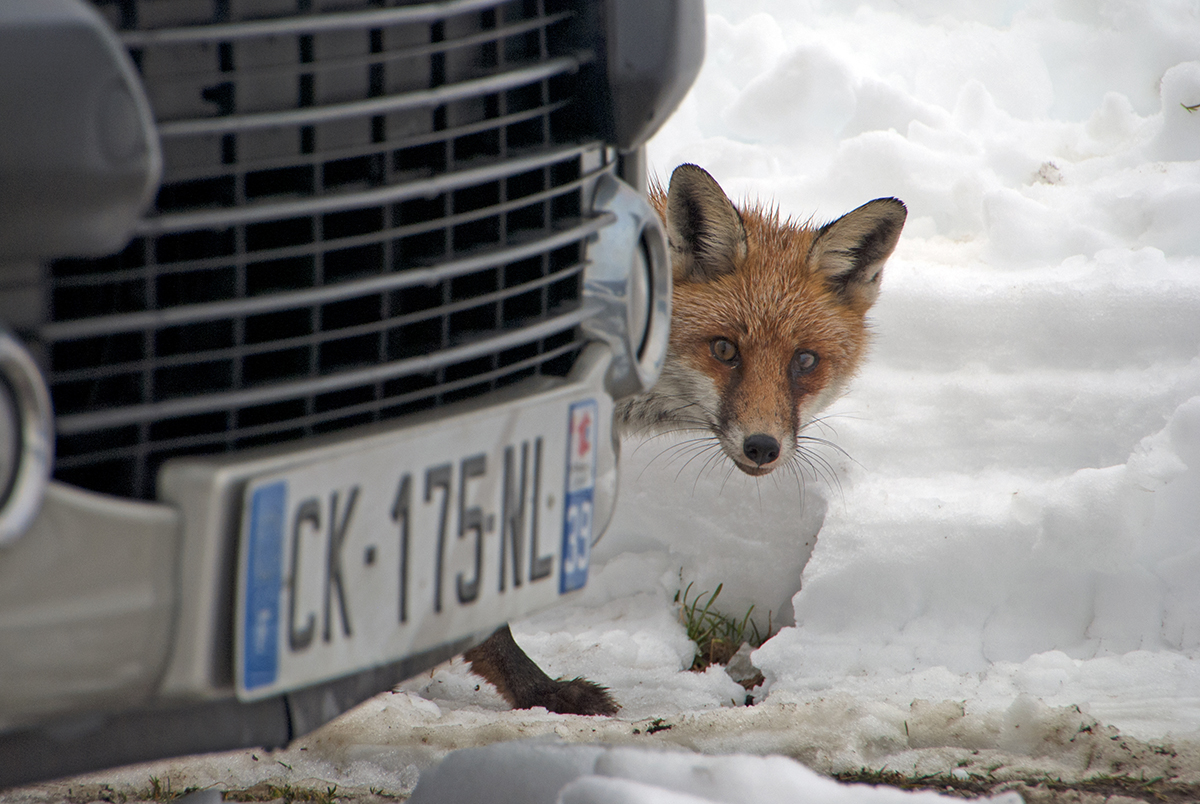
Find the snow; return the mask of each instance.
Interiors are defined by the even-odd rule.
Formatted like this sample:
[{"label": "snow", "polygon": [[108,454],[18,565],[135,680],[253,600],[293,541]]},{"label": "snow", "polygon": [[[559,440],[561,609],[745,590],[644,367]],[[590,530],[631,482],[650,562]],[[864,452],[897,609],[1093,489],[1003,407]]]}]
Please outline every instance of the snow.
[{"label": "snow", "polygon": [[[488,748],[467,749],[457,752],[432,771],[410,800],[414,804],[471,800],[479,796],[473,779],[483,776],[489,780],[488,801],[498,804],[697,804],[704,802],[755,802],[761,804],[793,802],[800,793],[806,801],[835,804],[864,802],[870,804],[902,804],[942,800],[931,793],[909,794],[892,789],[840,785],[784,757],[710,756],[640,749],[524,743],[507,743]],[[1020,801],[1019,795],[1009,794],[991,800],[1008,804]]]},{"label": "snow", "polygon": [[[1200,638],[1200,558],[1195,539],[1200,496],[1200,130],[1200,70],[1194,43],[1200,21],[1195,3],[1012,3],[983,10],[966,3],[856,4],[710,4],[710,54],[696,90],[652,145],[651,162],[664,171],[681,160],[703,163],[733,196],[774,198],[791,215],[827,219],[872,197],[895,194],[910,206],[909,225],[885,274],[871,362],[827,419],[829,434],[850,457],[826,455],[838,468],[838,484],[809,483],[808,496],[824,489],[829,507],[793,606],[795,621],[751,657],[767,677],[766,700],[838,696],[906,704],[917,698],[966,701],[968,711],[998,711],[1022,694],[1056,706],[1074,706],[1143,739],[1192,735],[1200,725],[1200,673],[1194,661]],[[642,531],[708,586],[721,579],[763,608],[779,595],[773,570],[805,553],[816,531],[777,495],[762,504],[768,524],[723,518],[734,537],[702,537],[668,518],[662,475],[640,483],[616,528],[618,549],[634,551]],[[756,483],[714,472],[689,492],[707,501],[754,498]],[[755,541],[766,554],[738,570],[725,565],[729,539]],[[785,533],[806,545],[789,553]]]},{"label": "snow", "polygon": [[[824,772],[884,767],[921,773],[1082,776],[1140,771],[1200,780],[1200,201],[1200,109],[1200,7],[1190,0],[1054,2],[708,0],[708,57],[695,89],[650,146],[650,163],[662,179],[681,161],[705,166],[733,198],[770,198],[792,217],[829,220],[877,196],[905,200],[910,217],[872,316],[875,341],[868,365],[814,433],[837,443],[809,476],[776,475],[756,480],[695,458],[687,445],[669,440],[624,444],[620,513],[594,551],[593,575],[581,600],[512,625],[517,641],[553,675],[584,675],[610,687],[624,708],[615,719],[572,718],[539,711],[512,712],[457,660],[368,703],[274,758],[298,778],[409,794],[422,777],[415,801],[495,795],[488,800],[622,802],[899,800],[912,794],[835,785],[780,753]],[[693,652],[672,601],[691,582],[694,591],[722,589],[718,609],[782,629],[750,658],[766,679],[752,698],[720,668],[688,673]],[[281,771],[249,752],[154,768],[197,784],[250,785]]]}]

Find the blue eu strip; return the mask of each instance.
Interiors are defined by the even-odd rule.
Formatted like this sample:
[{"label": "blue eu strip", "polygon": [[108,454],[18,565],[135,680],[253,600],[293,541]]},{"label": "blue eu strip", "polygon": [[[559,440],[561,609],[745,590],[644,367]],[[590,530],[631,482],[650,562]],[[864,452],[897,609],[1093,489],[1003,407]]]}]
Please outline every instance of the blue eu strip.
[{"label": "blue eu strip", "polygon": [[245,619],[243,623],[242,642],[244,647],[243,686],[248,690],[274,683],[278,674],[279,620],[283,555],[283,535],[285,524],[287,488],[285,480],[255,489],[251,502],[246,588]]}]

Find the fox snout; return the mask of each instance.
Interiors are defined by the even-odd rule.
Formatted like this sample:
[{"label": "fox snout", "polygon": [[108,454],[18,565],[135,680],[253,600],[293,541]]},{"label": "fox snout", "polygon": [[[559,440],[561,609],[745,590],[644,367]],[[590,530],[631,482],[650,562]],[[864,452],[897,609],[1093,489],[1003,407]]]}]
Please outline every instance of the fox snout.
[{"label": "fox snout", "polygon": [[781,464],[780,458],[782,450],[780,441],[773,436],[763,433],[755,433],[744,438],[741,445],[740,454],[727,454],[736,466],[744,472],[752,476],[758,476],[770,473]]},{"label": "fox snout", "polygon": [[742,449],[742,455],[757,467],[761,468],[775,462],[780,454],[780,444],[778,440],[768,434],[758,433],[744,438]]},{"label": "fox snout", "polygon": [[739,399],[741,387],[754,386],[752,381],[734,376],[725,378],[715,378],[714,393],[726,403],[709,429],[727,458],[741,471],[752,476],[764,476],[791,462],[797,449],[798,421],[792,393],[786,386],[776,389],[773,400],[761,396],[752,401],[760,404],[743,404],[746,400]]}]

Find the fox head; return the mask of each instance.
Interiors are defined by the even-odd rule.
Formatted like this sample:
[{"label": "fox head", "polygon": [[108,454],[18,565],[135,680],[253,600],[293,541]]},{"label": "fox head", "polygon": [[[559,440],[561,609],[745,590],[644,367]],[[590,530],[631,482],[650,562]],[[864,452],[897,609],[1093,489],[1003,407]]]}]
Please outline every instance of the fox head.
[{"label": "fox head", "polygon": [[672,324],[667,358],[659,381],[652,391],[620,405],[619,413],[627,431],[648,433],[693,430],[709,431],[733,465],[753,476],[765,475],[796,460],[803,429],[844,390],[862,360],[868,339],[865,315],[878,296],[883,265],[895,247],[906,218],[905,204],[894,198],[876,199],[820,228],[779,218],[778,211],[756,206],[738,210],[707,171],[687,163],[673,171],[668,191],[652,190],[652,200],[666,223],[674,277]]}]

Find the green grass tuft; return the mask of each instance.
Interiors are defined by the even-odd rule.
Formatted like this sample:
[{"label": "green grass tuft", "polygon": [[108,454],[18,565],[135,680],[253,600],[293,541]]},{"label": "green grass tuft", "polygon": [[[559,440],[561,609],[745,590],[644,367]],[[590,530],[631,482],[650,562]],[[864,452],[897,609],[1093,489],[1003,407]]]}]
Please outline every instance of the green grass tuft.
[{"label": "green grass tuft", "polygon": [[691,669],[700,672],[712,664],[727,664],[740,647],[747,642],[754,648],[759,647],[773,635],[769,612],[767,628],[764,635],[752,618],[754,606],[750,607],[740,619],[728,616],[715,609],[714,605],[723,588],[723,582],[710,594],[704,591],[691,598],[693,582],[677,592],[673,601],[680,607],[680,616],[688,636],[697,645],[697,653]]}]

